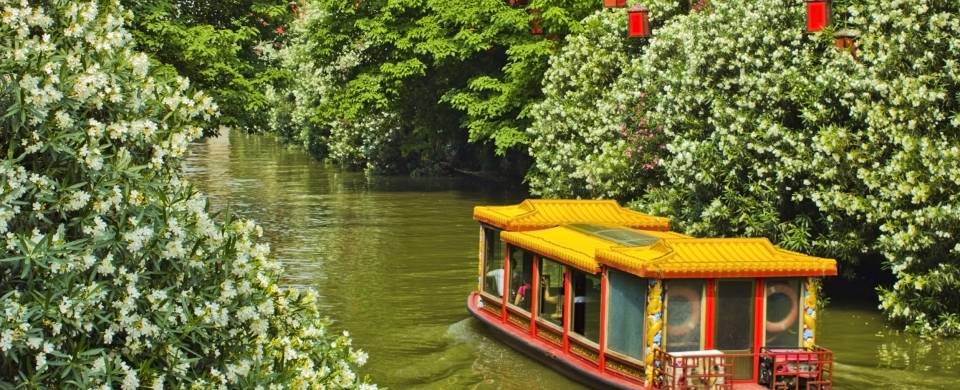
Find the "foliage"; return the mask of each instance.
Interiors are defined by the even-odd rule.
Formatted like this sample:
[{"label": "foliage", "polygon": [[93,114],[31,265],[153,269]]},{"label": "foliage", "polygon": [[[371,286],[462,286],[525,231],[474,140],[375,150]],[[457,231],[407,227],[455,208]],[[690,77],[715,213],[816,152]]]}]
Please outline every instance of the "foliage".
[{"label": "foliage", "polygon": [[158,0],[122,0],[123,4],[134,12],[131,29],[140,50],[146,52],[162,65],[174,67],[176,73],[191,79],[195,86],[204,90],[220,103],[221,116],[214,120],[219,124],[254,131],[266,130],[266,121],[262,113],[269,109],[265,91],[268,86],[283,78],[283,73],[275,64],[262,56],[262,52],[283,44],[287,24],[292,19],[291,4],[284,0],[240,0],[218,1]]},{"label": "foliage", "polygon": [[[533,121],[528,131],[531,140],[529,150],[535,162],[526,176],[533,193],[548,197],[563,196],[633,198],[646,190],[648,185],[656,184],[662,130],[647,127],[641,116],[636,76],[622,73],[643,52],[647,41],[624,38],[627,27],[625,9],[609,9],[596,12],[582,21],[582,30],[567,37],[560,52],[551,59],[543,81],[544,100],[534,106],[531,117]],[[656,26],[677,14],[682,8],[672,1],[646,3],[650,10],[652,23]]]},{"label": "foliage", "polygon": [[47,1],[34,3],[3,0],[0,103],[5,109],[0,126],[0,178],[0,232],[3,236],[0,269],[0,387],[48,388],[68,386],[133,389],[143,386],[203,387],[226,386],[249,388],[265,384],[295,387],[371,387],[360,383],[353,369],[367,359],[363,352],[351,349],[348,335],[331,334],[317,311],[315,292],[277,287],[279,265],[267,258],[268,245],[256,242],[261,229],[250,221],[231,219],[217,223],[208,212],[206,199],[178,175],[187,143],[201,135],[204,124],[217,115],[217,106],[204,92],[192,92],[185,77],[170,83],[152,76],[147,55],[132,51],[132,36],[123,26],[126,15],[117,1]]},{"label": "foliage", "polygon": [[908,329],[931,335],[960,335],[960,247],[957,240],[960,234],[960,69],[957,61],[960,44],[960,18],[955,4],[932,1],[899,1],[856,2],[849,10],[849,22],[862,31],[860,57],[853,65],[849,90],[842,96],[856,125],[849,128],[827,127],[814,139],[818,152],[815,161],[821,182],[836,183],[831,187],[821,186],[814,200],[825,213],[867,224],[876,231],[876,240],[869,243],[871,249],[882,253],[898,281],[890,288],[881,289],[881,307],[893,319],[907,324]]},{"label": "foliage", "polygon": [[[473,165],[485,149],[467,143],[487,144],[501,156],[526,144],[527,111],[540,96],[539,83],[549,55],[555,51],[562,35],[578,27],[580,19],[598,4],[584,0],[537,0],[524,7],[497,0],[462,2],[405,0],[345,2],[328,0],[316,0],[305,3],[303,17],[297,21],[290,33],[290,45],[278,53],[290,75],[288,83],[273,90],[272,128],[291,139],[301,141],[320,156],[342,164],[359,166],[376,171],[406,171],[426,168],[429,172],[442,165]],[[546,35],[531,35],[530,24],[537,19]]]},{"label": "foliage", "polygon": [[[691,234],[714,236],[767,236],[785,247],[840,259],[848,275],[856,262],[881,255],[898,281],[892,287],[881,289],[881,306],[890,318],[906,324],[908,329],[931,335],[960,335],[960,272],[956,242],[958,219],[958,97],[956,51],[960,18],[943,3],[923,1],[847,1],[835,3],[836,27],[818,34],[804,33],[804,9],[802,1],[765,0],[750,2],[715,1],[699,11],[666,19],[642,52],[618,75],[577,78],[597,67],[622,65],[625,53],[636,55],[638,48],[599,38],[569,37],[570,43],[547,74],[547,97],[531,130],[535,168],[529,176],[535,190],[548,195],[639,197],[633,206],[674,218],[677,227]],[[659,178],[631,169],[632,157],[618,150],[655,150],[662,143]],[[841,27],[860,30],[857,55],[835,49],[832,34]],[[662,137],[625,140],[617,127],[619,123],[664,131]],[[591,100],[597,100],[597,115],[581,108]],[[635,107],[636,117],[607,107]],[[657,187],[642,193],[651,180],[659,180]],[[880,267],[872,262],[859,267]]]}]

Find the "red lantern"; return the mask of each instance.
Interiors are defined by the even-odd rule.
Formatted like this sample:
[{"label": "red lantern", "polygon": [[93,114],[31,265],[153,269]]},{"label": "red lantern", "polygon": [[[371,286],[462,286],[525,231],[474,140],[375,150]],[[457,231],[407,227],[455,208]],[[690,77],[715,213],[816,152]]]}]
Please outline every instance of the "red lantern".
[{"label": "red lantern", "polygon": [[626,0],[603,0],[603,4],[604,8],[622,8],[626,7]]},{"label": "red lantern", "polygon": [[646,38],[650,36],[649,15],[649,10],[642,5],[638,4],[631,7],[628,11],[628,37],[633,38]]},{"label": "red lantern", "polygon": [[819,32],[831,24],[832,0],[806,0],[807,20],[807,32]]},{"label": "red lantern", "polygon": [[540,13],[539,9],[531,9],[527,12],[532,16],[530,23],[530,31],[532,35],[541,35],[543,32],[542,28],[540,24]]}]

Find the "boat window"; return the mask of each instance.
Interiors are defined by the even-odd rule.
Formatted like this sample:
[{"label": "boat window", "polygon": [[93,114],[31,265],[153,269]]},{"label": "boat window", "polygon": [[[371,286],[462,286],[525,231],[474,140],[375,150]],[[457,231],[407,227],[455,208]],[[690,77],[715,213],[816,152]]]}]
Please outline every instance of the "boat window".
[{"label": "boat window", "polygon": [[700,280],[670,280],[666,282],[667,318],[667,332],[666,348],[668,352],[692,351],[701,349],[702,308],[702,301],[704,281]]},{"label": "boat window", "polygon": [[[754,296],[755,292],[754,281],[747,279],[740,279],[736,280],[720,280],[716,282],[714,340],[714,347],[724,352],[739,354],[748,354],[753,352],[754,338],[754,309],[755,303]],[[734,379],[750,379],[753,374],[753,358],[749,356],[738,356],[733,358],[735,367]]]},{"label": "boat window", "polygon": [[484,291],[498,297],[503,297],[503,283],[504,279],[503,260],[503,244],[499,236],[501,230],[484,227]]},{"label": "boat window", "polygon": [[564,280],[563,269],[563,265],[551,260],[541,258],[539,269],[540,273],[540,299],[538,307],[539,312],[538,317],[562,328],[562,319],[564,296],[563,286]]},{"label": "boat window", "polygon": [[646,281],[633,275],[618,270],[610,269],[608,273],[608,317],[607,342],[610,349],[621,354],[638,359],[643,359],[643,329],[645,317],[646,290]]},{"label": "boat window", "polygon": [[600,279],[596,276],[577,270],[571,270],[571,283],[573,292],[572,311],[572,319],[570,322],[571,332],[578,334],[595,343],[599,343],[600,323]]},{"label": "boat window", "polygon": [[800,281],[796,279],[767,279],[765,292],[766,298],[766,341],[765,345],[769,348],[800,348],[800,316],[802,305],[800,301]]},{"label": "boat window", "polygon": [[511,278],[509,286],[511,293],[509,300],[510,303],[527,311],[530,311],[533,293],[532,288],[533,265],[534,253],[515,247],[511,247],[510,267],[511,271]]}]

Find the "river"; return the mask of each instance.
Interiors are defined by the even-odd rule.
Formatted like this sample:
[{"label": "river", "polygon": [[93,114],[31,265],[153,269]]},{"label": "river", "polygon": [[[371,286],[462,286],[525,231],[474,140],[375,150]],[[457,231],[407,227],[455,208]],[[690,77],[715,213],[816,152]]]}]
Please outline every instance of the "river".
[{"label": "river", "polygon": [[[455,178],[370,177],[358,172],[346,172],[317,162],[301,150],[278,143],[273,137],[249,135],[233,132],[192,145],[185,167],[188,176],[199,189],[207,193],[215,210],[226,209],[262,224],[274,257],[285,265],[284,284],[316,287],[322,308],[334,321],[334,328],[349,330],[356,345],[369,353],[370,359],[361,372],[379,385],[397,389],[578,389],[583,387],[501,344],[467,314],[464,300],[476,282],[477,225],[471,218],[473,205],[518,203],[525,195],[522,190],[505,188],[474,179]],[[960,340],[936,341],[905,335],[887,328],[871,302],[854,305],[830,304],[821,316],[817,342],[836,352],[835,383],[837,389],[891,388],[900,389],[956,388],[960,382]]]}]

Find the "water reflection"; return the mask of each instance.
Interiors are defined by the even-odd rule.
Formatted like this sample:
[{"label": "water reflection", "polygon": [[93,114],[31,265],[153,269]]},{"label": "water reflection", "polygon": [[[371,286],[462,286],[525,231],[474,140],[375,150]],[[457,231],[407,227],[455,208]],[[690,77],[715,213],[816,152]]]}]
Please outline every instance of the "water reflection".
[{"label": "water reflection", "polygon": [[[473,205],[515,203],[525,195],[515,189],[493,187],[479,180],[372,177],[325,167],[300,151],[280,145],[271,138],[234,133],[193,145],[186,166],[190,179],[210,196],[215,209],[228,209],[262,223],[274,256],[286,265],[285,284],[316,286],[324,310],[338,321],[335,326],[351,330],[356,344],[370,353],[370,361],[364,371],[378,383],[396,389],[431,389],[468,388],[491,389],[576,389],[582,387],[493,340],[465,311],[466,294],[476,285],[477,227],[470,217]],[[874,311],[837,306],[823,312],[819,342],[837,352],[836,379],[837,389],[886,388],[950,388],[959,378],[960,341],[935,342],[901,335],[884,328],[880,318]]]}]

